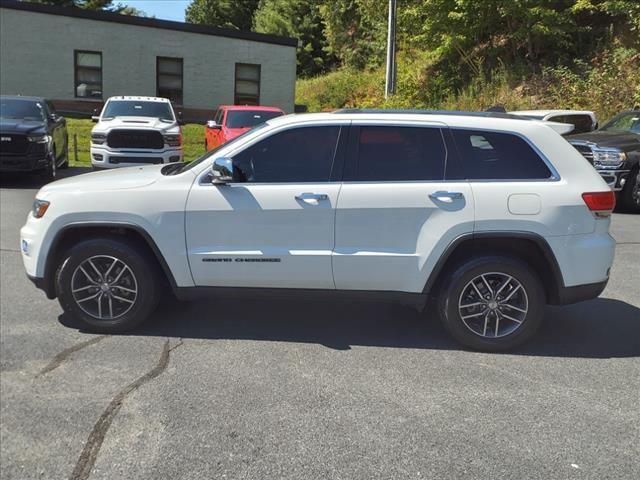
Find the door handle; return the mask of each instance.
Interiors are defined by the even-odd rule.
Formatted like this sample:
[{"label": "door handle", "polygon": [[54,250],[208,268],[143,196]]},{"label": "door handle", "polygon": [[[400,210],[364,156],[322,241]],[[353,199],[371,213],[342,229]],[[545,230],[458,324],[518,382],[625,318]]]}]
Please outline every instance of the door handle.
[{"label": "door handle", "polygon": [[327,194],[322,194],[310,193],[306,192],[308,193],[303,193],[295,196],[295,200],[302,201],[308,203],[313,203],[317,204],[320,201],[325,201],[329,198]]},{"label": "door handle", "polygon": [[428,195],[433,200],[450,203],[455,200],[459,200],[464,198],[463,192],[436,191]]}]

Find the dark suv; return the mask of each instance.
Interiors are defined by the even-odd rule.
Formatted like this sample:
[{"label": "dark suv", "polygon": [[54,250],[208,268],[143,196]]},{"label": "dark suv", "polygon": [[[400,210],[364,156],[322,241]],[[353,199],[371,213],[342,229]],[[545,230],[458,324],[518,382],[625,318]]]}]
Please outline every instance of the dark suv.
[{"label": "dark suv", "polygon": [[595,131],[566,137],[569,142],[592,164],[614,191],[618,192],[619,202],[626,208],[632,211],[640,212],[640,203],[638,202],[636,185],[638,181],[640,158],[640,110],[632,110],[618,114],[603,126]]},{"label": "dark suv", "polygon": [[41,172],[48,178],[54,178],[58,168],[66,168],[68,164],[68,136],[65,119],[56,113],[51,101],[38,97],[8,96],[2,95],[0,99],[0,172]]}]

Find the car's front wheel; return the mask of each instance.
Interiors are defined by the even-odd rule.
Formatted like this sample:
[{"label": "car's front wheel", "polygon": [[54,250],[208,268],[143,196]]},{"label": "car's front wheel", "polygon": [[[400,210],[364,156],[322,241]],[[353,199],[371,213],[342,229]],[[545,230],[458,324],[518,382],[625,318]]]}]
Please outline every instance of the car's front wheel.
[{"label": "car's front wheel", "polygon": [[91,330],[106,333],[122,332],[133,328],[143,322],[156,308],[159,298],[158,273],[152,260],[144,251],[125,241],[113,239],[92,239],[81,242],[70,249],[64,256],[56,275],[56,290],[59,301],[63,309]]},{"label": "car's front wheel", "polygon": [[492,352],[510,350],[530,339],[541,323],[545,299],[544,292],[540,279],[526,264],[515,258],[509,257],[487,256],[469,260],[460,264],[447,275],[439,300],[440,315],[445,327],[458,342],[473,349]]}]

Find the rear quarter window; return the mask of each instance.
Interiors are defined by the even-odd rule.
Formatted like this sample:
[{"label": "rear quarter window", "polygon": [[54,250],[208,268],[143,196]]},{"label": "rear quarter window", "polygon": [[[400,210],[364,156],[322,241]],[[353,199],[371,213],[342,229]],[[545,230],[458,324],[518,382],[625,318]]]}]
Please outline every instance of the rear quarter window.
[{"label": "rear quarter window", "polygon": [[519,136],[507,133],[473,130],[452,129],[452,133],[459,152],[465,178],[472,180],[511,180],[548,179],[552,177],[552,173],[540,156],[526,141]]}]

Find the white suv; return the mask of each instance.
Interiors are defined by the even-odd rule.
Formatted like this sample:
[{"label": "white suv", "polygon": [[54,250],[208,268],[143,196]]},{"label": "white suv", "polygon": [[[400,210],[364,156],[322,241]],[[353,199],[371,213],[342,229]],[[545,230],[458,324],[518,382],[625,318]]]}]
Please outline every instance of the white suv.
[{"label": "white suv", "polygon": [[610,215],[616,199],[599,175],[568,142],[543,122],[494,113],[468,114],[416,112],[345,111],[282,117],[268,121],[189,164],[154,166],[88,174],[55,182],[40,189],[21,236],[23,257],[28,276],[52,298],[58,297],[63,309],[94,330],[110,332],[132,328],[151,315],[165,288],[184,299],[200,293],[254,295],[260,294],[373,297],[424,307],[429,297],[437,298],[438,312],[450,334],[466,346],[489,351],[510,349],[529,338],[540,324],[545,304],[565,304],[597,297],[606,286],[616,244],[609,234]]},{"label": "white suv", "polygon": [[182,138],[180,125],[169,100],[164,98],[120,96],[109,98],[105,104],[100,115],[91,118],[98,123],[91,132],[91,146],[90,150],[92,166],[96,169],[103,169],[116,167],[179,162],[183,160]]}]

